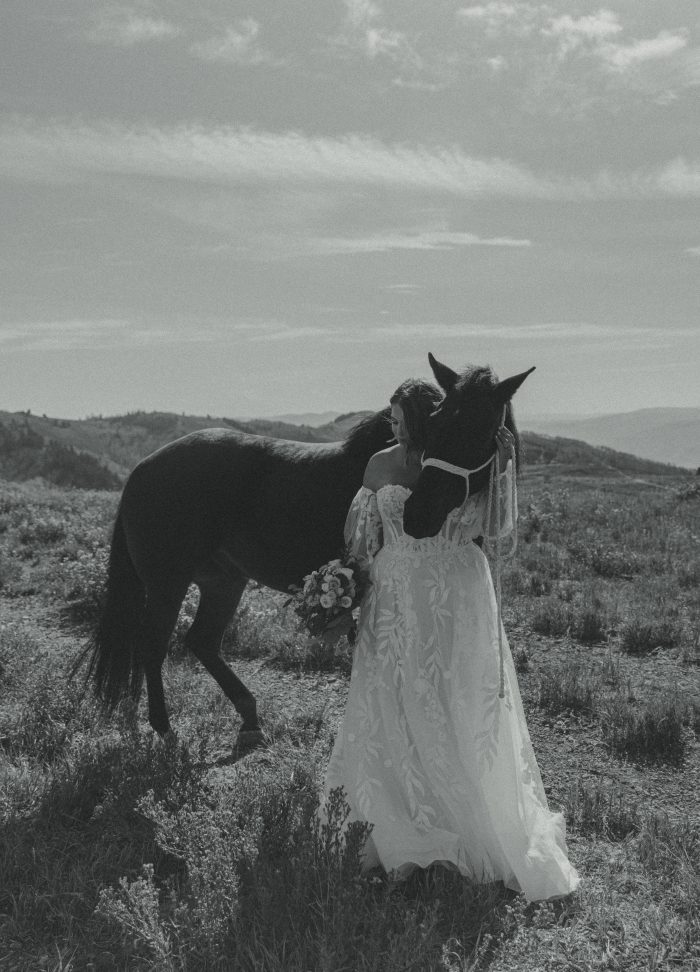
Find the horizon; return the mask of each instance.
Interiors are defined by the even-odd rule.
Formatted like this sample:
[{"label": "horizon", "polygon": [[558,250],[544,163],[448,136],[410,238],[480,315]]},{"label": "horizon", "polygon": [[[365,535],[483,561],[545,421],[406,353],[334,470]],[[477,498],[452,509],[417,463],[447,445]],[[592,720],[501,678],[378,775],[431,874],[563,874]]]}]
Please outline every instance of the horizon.
[{"label": "horizon", "polygon": [[[136,414],[170,414],[184,417],[204,419],[224,419],[242,422],[267,421],[277,421],[290,424],[301,424],[290,419],[301,417],[319,417],[327,414],[335,416],[329,422],[333,421],[340,416],[380,411],[383,405],[342,409],[327,409],[317,412],[310,411],[300,412],[273,412],[266,414],[247,415],[218,413],[198,413],[179,410],[154,408],[154,409],[131,408],[124,412],[106,413],[95,412],[79,416],[51,414],[30,409],[8,409],[0,408],[0,412],[12,415],[24,415],[49,421],[87,422],[92,420],[99,421],[121,418]],[[621,412],[572,413],[568,412],[525,412],[525,420],[536,421],[582,422],[604,418],[615,418],[647,412],[700,412],[700,404],[686,406],[655,406]],[[520,426],[524,418],[522,411],[516,408],[515,416]]]},{"label": "horizon", "polygon": [[141,411],[262,417],[284,413],[357,410],[357,402],[381,403],[407,376],[428,377],[427,351],[452,367],[489,362],[502,378],[537,366],[514,400],[519,414],[592,416],[659,408],[698,407],[700,272],[700,25],[694,0],[617,0],[605,5],[589,0],[538,0],[400,4],[395,0],[309,0],[299,11],[241,0],[128,0],[120,5],[84,0],[39,0],[5,10],[0,44],[6,76],[0,107],[0,285],[0,408],[66,417]]}]

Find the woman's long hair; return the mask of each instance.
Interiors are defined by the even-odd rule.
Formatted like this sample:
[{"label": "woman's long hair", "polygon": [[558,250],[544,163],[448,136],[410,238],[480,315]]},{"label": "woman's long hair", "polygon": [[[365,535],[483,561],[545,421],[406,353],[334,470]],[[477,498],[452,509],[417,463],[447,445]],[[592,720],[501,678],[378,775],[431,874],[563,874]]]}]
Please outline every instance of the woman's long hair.
[{"label": "woman's long hair", "polygon": [[390,403],[399,405],[402,409],[406,431],[410,444],[411,451],[422,453],[426,447],[427,441],[427,421],[429,416],[438,406],[443,398],[443,392],[435,385],[425,379],[409,378],[402,383],[391,396]]}]

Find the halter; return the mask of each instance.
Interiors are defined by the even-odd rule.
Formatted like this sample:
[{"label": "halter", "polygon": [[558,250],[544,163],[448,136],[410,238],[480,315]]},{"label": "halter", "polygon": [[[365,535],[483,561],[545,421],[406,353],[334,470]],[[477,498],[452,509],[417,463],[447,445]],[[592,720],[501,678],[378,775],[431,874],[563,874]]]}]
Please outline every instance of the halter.
[{"label": "halter", "polygon": [[433,466],[442,470],[465,478],[467,485],[467,496],[468,494],[468,486],[469,476],[482,470],[495,460],[497,454],[495,453],[481,465],[472,469],[467,469],[436,458],[423,459],[425,452],[421,460],[421,467]]},{"label": "halter", "polygon": [[[515,552],[517,544],[517,491],[515,475],[515,448],[511,445],[510,458],[512,466],[512,488],[511,497],[513,526],[511,548],[506,552],[501,552],[501,492],[500,475],[497,469],[497,450],[479,467],[471,469],[464,468],[437,458],[425,458],[425,452],[421,460],[421,467],[432,466],[465,479],[466,487],[465,504],[469,494],[469,477],[491,465],[485,522],[486,526],[485,536],[486,546],[492,554],[495,562],[499,665],[499,698],[503,699],[505,694],[504,653],[501,596],[501,556],[512,557]],[[495,536],[489,532],[494,499],[496,507]],[[504,405],[500,428],[505,426],[506,407]]]}]

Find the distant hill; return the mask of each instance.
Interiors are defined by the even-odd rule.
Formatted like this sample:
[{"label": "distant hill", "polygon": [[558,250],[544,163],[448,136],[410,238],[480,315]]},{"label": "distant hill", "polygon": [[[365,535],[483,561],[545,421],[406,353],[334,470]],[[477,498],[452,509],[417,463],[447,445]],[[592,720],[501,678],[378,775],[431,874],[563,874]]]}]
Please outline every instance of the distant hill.
[{"label": "distant hill", "polygon": [[[334,420],[318,427],[290,424],[271,419],[258,419],[245,422],[222,417],[178,415],[174,413],[138,411],[124,415],[108,417],[96,416],[81,420],[69,420],[29,414],[0,412],[0,479],[23,481],[38,478],[57,485],[101,489],[115,489],[120,487],[133,467],[143,458],[163,445],[195,430],[216,427],[227,427],[245,432],[297,441],[328,442],[341,440],[356,423],[372,412],[334,413]],[[597,448],[579,440],[528,432],[522,434],[525,465],[547,465],[572,474],[597,475],[619,472],[629,475],[675,475],[687,471],[608,448]],[[391,435],[387,426],[387,442]]]},{"label": "distant hill", "polygon": [[245,422],[264,421],[275,422],[300,426],[307,426],[313,428],[330,424],[336,419],[339,414],[337,411],[325,411],[327,412],[292,413],[272,416],[267,418],[251,417],[239,418],[239,421]]},{"label": "distant hill", "polygon": [[565,417],[533,419],[531,424],[526,420],[520,424],[541,433],[581,440],[596,446],[603,446],[662,462],[693,469],[700,467],[700,408],[649,408],[626,413],[597,416],[578,419]]}]

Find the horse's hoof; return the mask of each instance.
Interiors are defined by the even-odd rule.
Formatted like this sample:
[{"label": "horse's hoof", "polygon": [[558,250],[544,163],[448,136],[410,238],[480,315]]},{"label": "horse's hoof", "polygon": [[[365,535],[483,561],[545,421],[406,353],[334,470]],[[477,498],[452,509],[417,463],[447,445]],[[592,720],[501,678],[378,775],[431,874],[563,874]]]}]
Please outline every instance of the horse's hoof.
[{"label": "horse's hoof", "polygon": [[244,754],[263,745],[265,741],[264,732],[258,728],[254,730],[240,730],[234,748],[237,754]]}]

